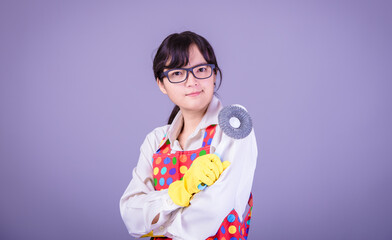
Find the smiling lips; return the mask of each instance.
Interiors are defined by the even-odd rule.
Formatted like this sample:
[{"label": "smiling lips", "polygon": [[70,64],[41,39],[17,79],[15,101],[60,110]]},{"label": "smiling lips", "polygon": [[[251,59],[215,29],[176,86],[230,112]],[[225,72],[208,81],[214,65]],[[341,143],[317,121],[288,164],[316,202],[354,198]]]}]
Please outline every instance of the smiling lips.
[{"label": "smiling lips", "polygon": [[193,96],[197,96],[203,91],[197,91],[195,92],[191,92],[193,93],[186,94],[186,96],[195,97]]}]

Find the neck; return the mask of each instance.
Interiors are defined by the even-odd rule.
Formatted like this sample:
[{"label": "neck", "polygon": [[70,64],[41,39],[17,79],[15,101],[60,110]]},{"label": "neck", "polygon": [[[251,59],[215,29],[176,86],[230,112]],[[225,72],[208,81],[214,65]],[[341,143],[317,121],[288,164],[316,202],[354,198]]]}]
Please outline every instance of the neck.
[{"label": "neck", "polygon": [[181,110],[183,117],[184,122],[183,127],[181,133],[186,135],[190,135],[196,128],[202,119],[208,107],[207,105],[207,108],[197,112],[191,111]]}]

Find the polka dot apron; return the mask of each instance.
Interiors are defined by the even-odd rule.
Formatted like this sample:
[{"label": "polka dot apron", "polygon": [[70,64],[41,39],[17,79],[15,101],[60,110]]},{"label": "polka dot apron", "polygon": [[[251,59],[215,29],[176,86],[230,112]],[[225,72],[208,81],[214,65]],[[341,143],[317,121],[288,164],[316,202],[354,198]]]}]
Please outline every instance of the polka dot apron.
[{"label": "polka dot apron", "polygon": [[[172,154],[169,139],[164,143],[153,156],[153,169],[155,190],[167,189],[172,182],[182,179],[185,173],[191,165],[194,159],[200,156],[210,153],[210,147],[215,131],[216,125],[210,125],[206,130],[203,141],[202,147],[198,149],[190,151],[178,151]],[[206,239],[209,240],[246,240],[248,236],[249,226],[251,217],[251,213],[253,205],[253,199],[251,194],[248,201],[249,209],[247,214],[243,221],[241,222],[237,213],[234,209],[223,219],[222,223],[217,232],[217,234]],[[159,240],[169,240],[170,238],[156,237],[150,239]]]}]

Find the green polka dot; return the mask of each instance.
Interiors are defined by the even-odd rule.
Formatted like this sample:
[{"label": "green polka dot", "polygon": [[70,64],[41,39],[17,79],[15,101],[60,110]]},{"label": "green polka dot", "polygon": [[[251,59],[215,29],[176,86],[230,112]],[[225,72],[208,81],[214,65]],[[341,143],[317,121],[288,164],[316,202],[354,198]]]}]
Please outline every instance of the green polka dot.
[{"label": "green polka dot", "polygon": [[201,156],[206,155],[206,151],[205,150],[201,150],[203,151],[200,151],[199,156]]},{"label": "green polka dot", "polygon": [[154,178],[154,186],[156,186],[158,182],[157,183],[157,178]]},{"label": "green polka dot", "polygon": [[166,145],[170,145],[170,143],[169,139],[167,139],[166,144]]},{"label": "green polka dot", "polygon": [[177,162],[177,158],[175,157],[173,157],[172,162],[173,160],[173,164],[174,166]]},{"label": "green polka dot", "polygon": [[183,178],[182,176],[180,180],[183,180]]}]

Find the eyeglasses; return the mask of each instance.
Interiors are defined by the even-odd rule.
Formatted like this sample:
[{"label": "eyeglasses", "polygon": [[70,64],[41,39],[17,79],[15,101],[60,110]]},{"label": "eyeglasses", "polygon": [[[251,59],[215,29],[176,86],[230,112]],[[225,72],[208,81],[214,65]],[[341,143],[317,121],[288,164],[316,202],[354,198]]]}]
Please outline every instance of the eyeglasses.
[{"label": "eyeglasses", "polygon": [[180,83],[185,81],[188,77],[189,72],[191,72],[195,78],[200,79],[204,79],[208,78],[212,76],[213,69],[215,69],[215,65],[213,64],[201,64],[191,68],[179,68],[171,69],[166,71],[161,74],[161,78],[166,77],[168,78],[169,82],[174,83]]}]

